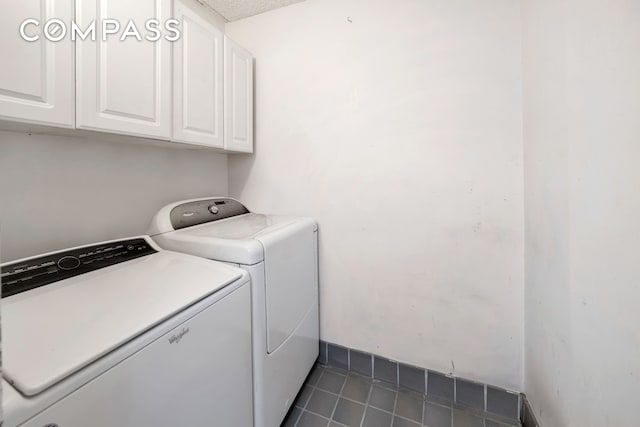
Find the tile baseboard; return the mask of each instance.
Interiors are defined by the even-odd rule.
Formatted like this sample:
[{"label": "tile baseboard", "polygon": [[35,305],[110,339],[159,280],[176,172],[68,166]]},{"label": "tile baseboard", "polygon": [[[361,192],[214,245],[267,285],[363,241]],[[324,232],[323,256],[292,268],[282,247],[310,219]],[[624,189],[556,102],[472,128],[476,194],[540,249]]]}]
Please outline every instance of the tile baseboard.
[{"label": "tile baseboard", "polygon": [[522,422],[524,427],[539,427],[524,394],[488,384],[481,383],[424,368],[401,363],[384,357],[320,340],[320,350],[319,363],[332,366],[357,373],[370,378],[393,384],[397,387],[407,389],[426,395],[428,399],[445,403],[453,407],[461,406],[494,415],[499,418]]},{"label": "tile baseboard", "polygon": [[524,394],[522,396],[521,422],[523,427],[540,427],[530,403]]}]

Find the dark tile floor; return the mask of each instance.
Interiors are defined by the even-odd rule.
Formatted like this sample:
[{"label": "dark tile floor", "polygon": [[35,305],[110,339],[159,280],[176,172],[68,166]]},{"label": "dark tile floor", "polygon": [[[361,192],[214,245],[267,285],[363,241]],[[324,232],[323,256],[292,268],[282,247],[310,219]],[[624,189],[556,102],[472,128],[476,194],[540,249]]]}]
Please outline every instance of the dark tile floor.
[{"label": "dark tile floor", "polygon": [[316,365],[309,376],[281,427],[418,427],[422,426],[435,427],[498,427],[520,425],[501,420],[488,414],[453,405],[449,402],[397,388],[393,385],[328,366]]}]

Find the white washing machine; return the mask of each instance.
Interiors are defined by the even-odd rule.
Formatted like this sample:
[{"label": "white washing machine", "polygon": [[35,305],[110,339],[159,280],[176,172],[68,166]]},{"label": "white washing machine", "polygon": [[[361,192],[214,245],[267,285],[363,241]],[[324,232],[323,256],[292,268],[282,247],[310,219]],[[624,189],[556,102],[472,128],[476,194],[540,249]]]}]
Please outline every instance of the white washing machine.
[{"label": "white washing machine", "polygon": [[240,202],[229,198],[206,198],[173,203],[161,209],[153,219],[149,233],[161,247],[239,266],[250,274],[252,287],[254,394],[254,409],[255,427],[275,427],[279,426],[318,356],[319,346],[317,250],[317,224],[311,219],[250,213]]},{"label": "white washing machine", "polygon": [[161,250],[147,236],[76,248],[21,260],[2,265],[2,341],[4,426],[48,427],[236,426],[249,427],[253,425],[252,408],[250,284],[248,274],[240,269],[190,256]]}]

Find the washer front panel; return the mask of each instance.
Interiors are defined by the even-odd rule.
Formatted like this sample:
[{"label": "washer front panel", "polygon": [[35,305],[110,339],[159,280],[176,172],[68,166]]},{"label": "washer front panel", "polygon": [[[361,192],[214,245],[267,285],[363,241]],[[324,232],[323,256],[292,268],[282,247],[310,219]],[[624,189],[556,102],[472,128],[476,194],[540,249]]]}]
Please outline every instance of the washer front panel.
[{"label": "washer front panel", "polygon": [[180,311],[242,277],[242,271],[225,265],[182,254],[161,251],[154,254],[107,267],[2,299],[3,376],[26,396],[34,396]]}]

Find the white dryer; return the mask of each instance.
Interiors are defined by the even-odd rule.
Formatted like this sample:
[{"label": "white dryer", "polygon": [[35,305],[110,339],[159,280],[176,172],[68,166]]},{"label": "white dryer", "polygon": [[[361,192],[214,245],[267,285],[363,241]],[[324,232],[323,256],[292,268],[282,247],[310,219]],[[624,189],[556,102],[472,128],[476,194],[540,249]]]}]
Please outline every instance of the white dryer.
[{"label": "white dryer", "polygon": [[233,426],[253,426],[252,407],[250,288],[248,274],[240,269],[182,254],[161,250],[147,236],[76,248],[21,260],[2,265],[2,327],[4,427],[50,427]]},{"label": "white dryer", "polygon": [[228,198],[208,198],[177,202],[164,207],[155,216],[148,232],[161,247],[231,264],[249,272],[252,284],[254,407],[255,427],[275,427],[279,426],[318,356],[319,344],[317,251],[317,225],[312,219],[251,213],[238,201]]}]

